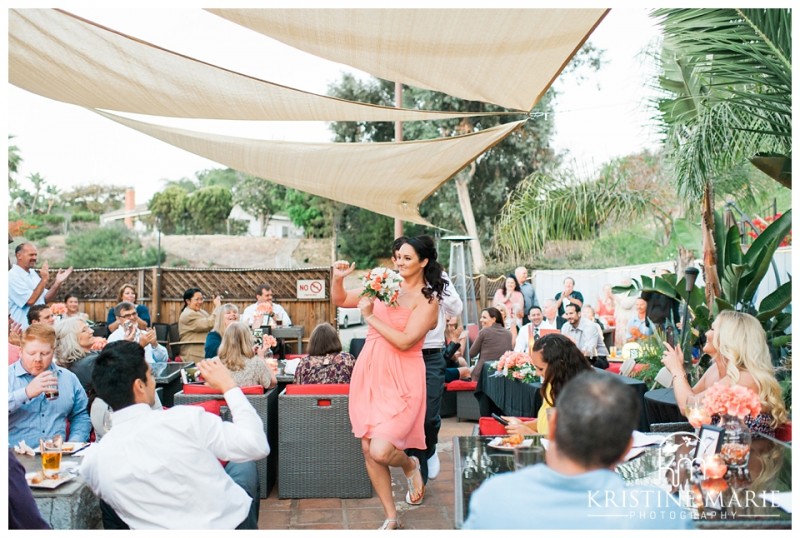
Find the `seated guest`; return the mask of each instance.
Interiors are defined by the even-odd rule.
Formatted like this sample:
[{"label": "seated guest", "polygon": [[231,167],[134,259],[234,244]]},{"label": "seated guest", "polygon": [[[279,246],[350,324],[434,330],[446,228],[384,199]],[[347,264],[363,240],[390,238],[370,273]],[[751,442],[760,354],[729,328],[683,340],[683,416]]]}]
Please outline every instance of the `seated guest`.
[{"label": "seated guest", "polygon": [[12,364],[19,359],[22,329],[21,324],[13,320],[13,319],[9,314],[8,319],[8,363]]},{"label": "seated guest", "polygon": [[94,341],[93,330],[82,320],[78,318],[70,318],[59,323],[56,329],[56,336],[55,359],[59,366],[66,368],[77,376],[90,400],[93,400],[93,392],[91,382],[91,375],[98,352],[92,349]]},{"label": "seated guest", "polygon": [[589,305],[583,305],[581,312],[581,316],[586,318],[588,320],[598,324],[600,327],[601,331],[605,329],[603,322],[598,318],[596,316],[594,308]]},{"label": "seated guest", "polygon": [[540,529],[690,529],[693,525],[691,513],[680,508],[668,492],[652,486],[627,486],[623,478],[612,469],[622,460],[632,444],[632,433],[639,420],[640,404],[634,391],[614,376],[586,372],[579,375],[567,383],[557,400],[557,409],[551,418],[548,436],[550,443],[545,456],[546,462],[527,467],[515,472],[499,474],[485,481],[472,495],[465,529],[531,529],[533,524]]},{"label": "seated guest", "polygon": [[139,328],[137,308],[133,303],[124,301],[115,306],[116,318],[122,322],[114,332],[110,334],[107,341],[109,343],[121,340],[126,340],[135,342],[144,348],[146,361],[151,364],[157,362],[166,362],[168,359],[168,351],[164,346],[158,343],[154,328],[143,330]]},{"label": "seated guest", "polygon": [[[8,377],[8,443],[13,446],[24,440],[30,447],[38,447],[40,438],[50,438],[57,434],[70,441],[79,442],[88,441],[91,428],[87,408],[88,400],[79,380],[73,373],[53,363],[54,348],[56,337],[55,331],[50,325],[34,324],[24,331],[22,335],[20,360],[9,366]],[[45,393],[57,393],[57,397],[48,401]],[[66,434],[67,420],[70,426],[68,438]]]},{"label": "seated guest", "polygon": [[227,303],[222,305],[215,315],[214,327],[207,335],[204,348],[204,352],[205,358],[211,358],[216,356],[225,330],[233,323],[239,320],[239,314],[238,307],[230,303]]},{"label": "seated guest", "polygon": [[545,299],[542,305],[543,319],[541,327],[543,329],[547,329],[560,330],[560,325],[559,320],[564,320],[558,314],[558,303],[553,299]]},{"label": "seated guest", "polygon": [[562,334],[547,334],[535,342],[530,354],[531,361],[537,374],[543,378],[540,393],[542,397],[542,402],[536,419],[532,421],[523,421],[515,417],[504,417],[510,422],[505,428],[509,433],[527,435],[548,433],[547,409],[553,407],[561,391],[568,381],[584,371],[591,371],[592,367],[588,360],[571,340]]},{"label": "seated guest", "polygon": [[[199,361],[198,369],[209,386],[222,392],[233,417],[232,422],[226,422],[197,406],[181,405],[160,411],[150,409],[155,399],[155,381],[140,346],[131,342],[119,341],[108,345],[99,356],[92,380],[98,394],[113,410],[113,426],[100,442],[88,449],[80,468],[81,477],[124,525],[134,529],[257,529],[259,507],[258,478],[255,461],[268,456],[269,448],[262,421],[221,362],[215,359]],[[224,468],[219,460],[228,460]]]},{"label": "seated guest", "polygon": [[445,361],[445,383],[458,379],[470,379],[471,371],[466,360],[463,355],[463,351],[466,347],[466,340],[468,337],[468,332],[464,330],[460,322],[459,316],[451,316],[446,318],[445,337],[445,348],[443,354]]},{"label": "seated guest", "polygon": [[[688,397],[702,394],[715,384],[745,386],[759,395],[762,411],[755,417],[748,415],[744,420],[753,432],[774,436],[777,428],[789,420],[783,398],[781,386],[776,379],[764,329],[758,319],[746,313],[724,310],[718,314],[707,332],[703,352],[712,357],[712,364],[694,386],[690,385],[684,369],[683,354],[678,347],[667,345],[661,361],[673,376],[673,391],[682,414],[686,414],[686,404]],[[714,415],[713,422],[719,422],[719,417]]]},{"label": "seated guest", "polygon": [[[136,304],[137,297],[136,288],[131,284],[122,284],[118,294],[117,303],[125,301]],[[141,304],[136,306],[138,328],[144,330],[151,325],[151,318],[148,310],[146,306]],[[121,321],[116,318],[115,306],[108,311],[107,322],[107,327],[110,332],[116,331]]]},{"label": "seated guest", "polygon": [[294,384],[349,384],[352,372],[356,359],[349,353],[342,351],[342,345],[335,328],[330,323],[320,323],[314,329],[310,337],[308,350],[309,356],[302,358],[295,371],[294,378]]},{"label": "seated guest", "polygon": [[74,293],[70,293],[66,295],[65,300],[66,311],[64,314],[64,318],[77,317],[84,320],[84,321],[88,320],[88,314],[80,311],[80,306],[78,297]]},{"label": "seated guest", "polygon": [[637,298],[635,302],[634,311],[633,315],[627,324],[626,337],[626,342],[635,342],[653,334],[653,331],[650,325],[646,314],[647,306],[647,302],[642,298]]},{"label": "seated guest", "polygon": [[548,328],[543,325],[544,319],[542,310],[539,306],[535,306],[530,309],[528,317],[529,323],[521,328],[515,342],[514,352],[527,352],[530,345],[540,338],[540,330]]},{"label": "seated guest", "polygon": [[234,322],[225,329],[221,343],[218,350],[218,357],[227,368],[238,386],[249,386],[260,385],[266,388],[272,388],[277,384],[277,380],[272,374],[264,359],[265,346],[255,346],[251,331],[243,322]]},{"label": "seated guest", "polygon": [[49,305],[41,304],[30,306],[27,315],[28,324],[43,323],[51,326],[55,326],[55,318]]},{"label": "seated guest", "polygon": [[202,291],[197,288],[189,288],[183,293],[184,307],[179,318],[179,332],[181,341],[190,343],[181,344],[180,353],[184,362],[198,362],[204,359],[204,343],[207,336],[214,326],[216,314],[221,305],[221,299],[218,295],[214,299],[215,309],[213,313],[209,313],[203,309],[204,297]]},{"label": "seated guest", "polygon": [[598,324],[590,321],[581,316],[581,306],[571,302],[566,308],[565,314],[567,321],[561,328],[561,333],[573,340],[582,353],[588,358],[592,365],[602,369],[607,369],[609,365],[607,359],[609,354],[604,342],[602,333]]},{"label": "seated guest", "polygon": [[255,292],[256,296],[256,303],[249,305],[244,311],[241,316],[242,321],[255,328],[260,327],[255,318],[258,313],[262,314],[262,323],[274,326],[278,324],[279,319],[282,326],[291,326],[292,322],[286,310],[280,305],[273,302],[273,292],[270,284],[262,284],[256,288]]},{"label": "seated guest", "polygon": [[25,477],[25,469],[16,456],[13,449],[9,447],[8,484],[8,530],[27,530],[50,529],[49,525],[43,518],[36,503]]},{"label": "seated guest", "polygon": [[482,310],[479,321],[482,326],[474,343],[470,349],[470,358],[480,357],[471,372],[471,378],[479,382],[474,394],[479,403],[481,416],[489,416],[493,413],[502,414],[502,412],[482,390],[481,373],[485,363],[497,360],[507,351],[513,349],[512,333],[504,328],[502,315],[497,308],[490,307]]}]

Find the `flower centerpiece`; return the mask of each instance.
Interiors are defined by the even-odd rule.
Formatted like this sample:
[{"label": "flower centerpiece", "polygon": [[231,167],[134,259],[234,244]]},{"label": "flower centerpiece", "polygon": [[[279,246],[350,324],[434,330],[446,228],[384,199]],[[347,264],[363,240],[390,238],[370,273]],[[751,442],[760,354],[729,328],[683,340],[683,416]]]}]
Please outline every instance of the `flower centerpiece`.
[{"label": "flower centerpiece", "polygon": [[67,310],[65,303],[53,303],[49,305],[52,315],[58,319],[61,319],[62,316],[66,314]]},{"label": "flower centerpiece", "polygon": [[720,416],[719,426],[725,430],[720,454],[728,467],[736,469],[746,467],[749,459],[752,435],[745,421],[746,416],[755,417],[761,412],[761,403],[758,394],[746,387],[738,385],[729,386],[718,383],[711,386],[706,392],[704,398],[704,404],[709,413]]},{"label": "flower centerpiece", "polygon": [[367,272],[362,278],[362,282],[364,289],[361,294],[363,296],[374,297],[392,307],[397,306],[397,299],[399,296],[400,288],[403,278],[396,272],[390,269],[379,267]]},{"label": "flower centerpiece", "polygon": [[506,377],[526,383],[531,383],[536,381],[536,375],[534,367],[528,354],[521,352],[507,351],[500,357],[495,366],[496,370]]},{"label": "flower centerpiece", "polygon": [[276,346],[277,345],[277,341],[275,337],[271,335],[264,335],[262,338],[262,345],[267,349],[269,349]]}]

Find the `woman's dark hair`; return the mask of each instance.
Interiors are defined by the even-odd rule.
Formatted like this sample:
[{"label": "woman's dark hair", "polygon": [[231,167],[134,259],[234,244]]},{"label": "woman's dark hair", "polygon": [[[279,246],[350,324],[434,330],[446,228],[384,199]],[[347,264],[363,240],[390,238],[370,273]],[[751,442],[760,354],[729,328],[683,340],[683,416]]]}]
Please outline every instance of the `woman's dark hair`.
[{"label": "woman's dark hair", "polygon": [[182,310],[186,308],[188,305],[188,301],[190,301],[194,295],[198,292],[202,294],[202,290],[198,288],[189,288],[184,292],[183,297],[184,305]]},{"label": "woman's dark hair", "polygon": [[75,293],[71,292],[67,294],[64,299],[64,302],[66,302],[71,298],[75,298],[79,300],[79,298]]},{"label": "woman's dark hair", "polygon": [[432,302],[434,298],[441,297],[450,294],[446,289],[449,284],[444,280],[442,276],[444,268],[437,260],[438,255],[432,238],[426,234],[414,237],[401,236],[394,241],[392,247],[393,256],[398,251],[403,244],[409,244],[414,250],[420,261],[425,260],[429,260],[423,271],[423,276],[427,284],[422,290],[423,295],[428,299],[428,302]]},{"label": "woman's dark hair", "polygon": [[501,289],[503,296],[507,298],[506,282],[508,278],[513,279],[514,283],[514,291],[521,291],[519,283],[514,273],[509,273],[505,278],[502,285],[500,289]]},{"label": "woman's dark hair", "polygon": [[317,325],[313,330],[309,339],[309,343],[308,352],[309,356],[322,356],[333,353],[338,353],[342,351],[342,344],[336,330],[330,323],[325,322]]},{"label": "woman's dark hair", "polygon": [[97,396],[103,400],[115,411],[119,410],[134,404],[133,383],[137,379],[147,382],[147,373],[150,368],[145,360],[143,348],[134,342],[122,340],[107,344],[97,357],[91,375],[92,385]]},{"label": "woman's dark hair", "polygon": [[581,372],[593,370],[590,363],[572,340],[561,334],[547,334],[536,341],[533,346],[532,351],[541,352],[544,361],[547,365],[543,382],[540,390],[543,399],[553,407],[557,398],[566,383]]},{"label": "woman's dark hair", "polygon": [[490,317],[494,319],[496,324],[504,325],[504,321],[502,315],[499,310],[493,307],[489,307],[482,310],[488,313]]}]

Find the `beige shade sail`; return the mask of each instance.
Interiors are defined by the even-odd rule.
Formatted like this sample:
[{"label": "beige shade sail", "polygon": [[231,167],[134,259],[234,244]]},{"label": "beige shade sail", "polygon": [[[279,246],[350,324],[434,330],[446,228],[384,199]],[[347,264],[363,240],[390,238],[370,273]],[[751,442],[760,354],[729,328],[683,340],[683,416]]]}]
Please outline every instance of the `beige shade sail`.
[{"label": "beige shade sail", "polygon": [[492,103],[511,109],[530,111],[609,10],[603,9],[235,9],[218,8],[210,12],[312,54],[351,66],[384,79],[443,92],[464,99]]},{"label": "beige shade sail", "polygon": [[105,117],[165,142],[245,173],[313,194],[360,207],[388,216],[425,225],[431,225],[419,215],[418,206],[444,182],[478,156],[499,142],[525,121],[512,122],[467,135],[420,141],[381,143],[309,143],[256,140],[198,132],[152,124],[101,111],[95,111]]},{"label": "beige shade sail", "polygon": [[184,56],[104,27],[63,11],[50,9],[10,9],[8,28],[9,58],[9,82],[21,88],[48,98],[85,107],[170,117],[240,120],[320,121],[412,121],[484,115],[410,110],[359,103],[310,93],[261,80]]}]

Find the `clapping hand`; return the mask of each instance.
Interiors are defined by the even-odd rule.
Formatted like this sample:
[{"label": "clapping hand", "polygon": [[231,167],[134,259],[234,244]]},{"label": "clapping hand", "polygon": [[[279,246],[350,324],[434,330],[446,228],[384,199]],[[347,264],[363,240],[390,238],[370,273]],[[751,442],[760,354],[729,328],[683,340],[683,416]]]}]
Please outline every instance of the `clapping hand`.
[{"label": "clapping hand", "polygon": [[157,342],[156,338],[155,329],[151,328],[150,330],[144,331],[140,333],[139,342],[140,346],[144,348],[148,344],[152,345],[154,348],[157,347]]},{"label": "clapping hand", "polygon": [[39,270],[39,275],[42,281],[48,282],[49,278],[49,263],[48,261],[44,261],[41,266]]},{"label": "clapping hand", "polygon": [[662,356],[662,364],[674,375],[685,375],[683,360],[683,354],[679,346],[674,347],[664,341],[665,350]]},{"label": "clapping hand", "polygon": [[73,271],[73,267],[69,267],[68,269],[59,269],[56,275],[55,280],[55,284],[61,284],[70,276]]},{"label": "clapping hand", "polygon": [[217,357],[213,359],[206,359],[199,362],[197,366],[205,382],[205,384],[224,393],[237,386],[229,371],[225,366]]}]

